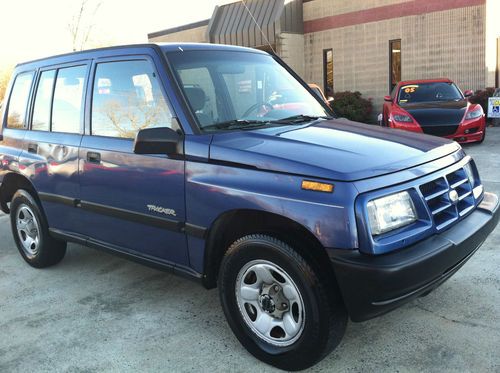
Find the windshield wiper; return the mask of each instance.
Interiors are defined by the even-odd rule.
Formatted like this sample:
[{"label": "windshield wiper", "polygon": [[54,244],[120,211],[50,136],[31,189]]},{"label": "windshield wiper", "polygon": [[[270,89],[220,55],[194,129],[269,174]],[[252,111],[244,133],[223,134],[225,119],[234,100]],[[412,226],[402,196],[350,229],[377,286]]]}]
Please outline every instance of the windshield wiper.
[{"label": "windshield wiper", "polygon": [[229,121],[217,123],[210,125],[202,127],[203,130],[210,129],[232,129],[251,128],[260,127],[270,123],[269,121],[255,120],[234,119]]},{"label": "windshield wiper", "polygon": [[276,124],[296,124],[300,123],[309,122],[320,119],[333,119],[333,117],[329,116],[313,116],[298,114],[300,115],[296,115],[276,120],[271,121],[271,123]]}]

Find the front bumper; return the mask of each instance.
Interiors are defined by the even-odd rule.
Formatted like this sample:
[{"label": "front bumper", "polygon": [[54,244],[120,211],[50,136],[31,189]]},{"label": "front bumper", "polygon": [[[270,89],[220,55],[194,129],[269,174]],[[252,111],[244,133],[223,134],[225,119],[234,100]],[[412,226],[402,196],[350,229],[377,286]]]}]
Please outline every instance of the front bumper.
[{"label": "front bumper", "polygon": [[463,220],[448,230],[430,237],[418,243],[396,252],[377,256],[362,254],[357,251],[335,250],[331,252],[330,256],[346,307],[353,321],[363,321],[378,316],[396,308],[409,301],[436,288],[450,277],[471,257],[497,225],[499,218],[499,201],[496,195],[486,192],[483,200],[476,210]]},{"label": "front bumper", "polygon": [[448,136],[444,136],[447,138],[455,141],[462,144],[478,142],[482,140],[484,136],[486,124],[486,121],[484,116],[477,119],[466,121],[460,124],[455,134]]},{"label": "front bumper", "polygon": [[[484,137],[486,129],[486,120],[484,115],[477,119],[462,121],[458,126],[454,134],[442,136],[428,131],[427,134],[446,138],[462,144],[469,143],[480,142]],[[390,127],[418,133],[425,133],[421,125],[415,122],[411,123],[402,123],[391,121]]]}]

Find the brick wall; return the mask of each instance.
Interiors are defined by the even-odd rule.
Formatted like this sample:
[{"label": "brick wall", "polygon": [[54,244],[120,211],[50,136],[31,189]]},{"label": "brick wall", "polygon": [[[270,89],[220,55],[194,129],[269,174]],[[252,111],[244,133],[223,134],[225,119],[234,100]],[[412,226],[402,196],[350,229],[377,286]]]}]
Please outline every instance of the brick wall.
[{"label": "brick wall", "polygon": [[[402,80],[409,79],[447,77],[455,81],[463,90],[484,88],[487,77],[485,62],[485,30],[486,8],[485,4],[467,6],[458,8],[419,14],[416,7],[409,10],[411,15],[396,17],[409,11],[404,7],[417,4],[410,0],[363,1],[364,9],[357,9],[361,3],[347,0],[334,1],[316,0],[304,3],[304,17],[306,22],[304,79],[323,86],[323,49],[333,48],[334,68],[334,87],[336,91],[355,90],[362,92],[364,96],[373,98],[375,113],[380,112],[384,95],[388,94],[389,86],[389,40],[398,39],[402,40]],[[324,19],[329,15],[334,17],[339,15],[343,8],[356,13],[352,16]],[[377,7],[384,6],[378,14],[367,12],[366,6]],[[369,19],[382,19],[377,21],[356,24],[356,20],[363,21],[357,16]],[[437,1],[429,6],[443,6],[444,2]],[[457,0],[455,4],[466,4],[468,0]],[[323,22],[314,22],[319,13]],[[472,3],[481,3],[481,0],[472,0]],[[342,22],[349,25],[339,27]],[[388,12],[394,12],[394,18]],[[325,29],[325,25],[329,25],[330,29]]]},{"label": "brick wall", "polygon": [[303,77],[304,75],[304,35],[300,34],[290,33],[281,33],[278,39],[277,52],[280,57],[286,63],[299,75]]}]

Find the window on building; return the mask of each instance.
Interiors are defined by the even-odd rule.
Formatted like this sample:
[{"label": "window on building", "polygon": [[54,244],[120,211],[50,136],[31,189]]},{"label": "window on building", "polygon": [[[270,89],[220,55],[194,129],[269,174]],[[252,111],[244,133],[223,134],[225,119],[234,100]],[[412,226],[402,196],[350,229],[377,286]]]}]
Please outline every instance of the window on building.
[{"label": "window on building", "polygon": [[323,51],[323,60],[324,82],[324,93],[327,98],[333,96],[334,90],[334,77],[333,54],[333,49],[328,49]]},{"label": "window on building", "polygon": [[87,65],[71,67],[59,69],[57,75],[54,93],[52,113],[52,131],[56,132],[75,133],[79,133],[81,129],[83,100],[83,91]]},{"label": "window on building", "polygon": [[27,105],[34,74],[34,72],[29,72],[25,73],[22,73],[17,76],[10,96],[7,117],[7,127],[19,129],[26,128],[26,119]]},{"label": "window on building", "polygon": [[390,66],[390,87],[389,91],[392,91],[395,86],[401,81],[401,40],[399,39],[397,40],[392,40],[389,42],[390,52],[390,62],[389,60]]},{"label": "window on building", "polygon": [[497,41],[497,57],[496,76],[496,86],[497,88],[500,87],[500,38],[498,38]]},{"label": "window on building", "polygon": [[160,83],[151,63],[145,60],[138,60],[134,61],[125,61],[102,63],[97,65],[93,89],[92,108],[92,135],[125,138],[134,138],[137,132],[142,129],[157,127],[170,127],[174,124],[171,112],[160,88]]},{"label": "window on building", "polygon": [[54,79],[55,79],[55,70],[51,70],[42,72],[38,85],[35,100],[32,123],[32,130],[49,131],[50,129],[50,118]]}]

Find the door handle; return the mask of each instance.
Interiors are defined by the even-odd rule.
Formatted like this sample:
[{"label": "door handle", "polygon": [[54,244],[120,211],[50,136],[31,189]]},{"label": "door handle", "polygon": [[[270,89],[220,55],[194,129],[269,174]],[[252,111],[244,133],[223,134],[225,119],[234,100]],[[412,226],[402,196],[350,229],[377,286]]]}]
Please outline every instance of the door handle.
[{"label": "door handle", "polygon": [[87,161],[93,163],[100,163],[101,161],[101,154],[96,152],[88,152],[87,155]]},{"label": "door handle", "polygon": [[28,144],[28,151],[29,153],[33,153],[36,154],[38,149],[38,148],[37,144]]}]

